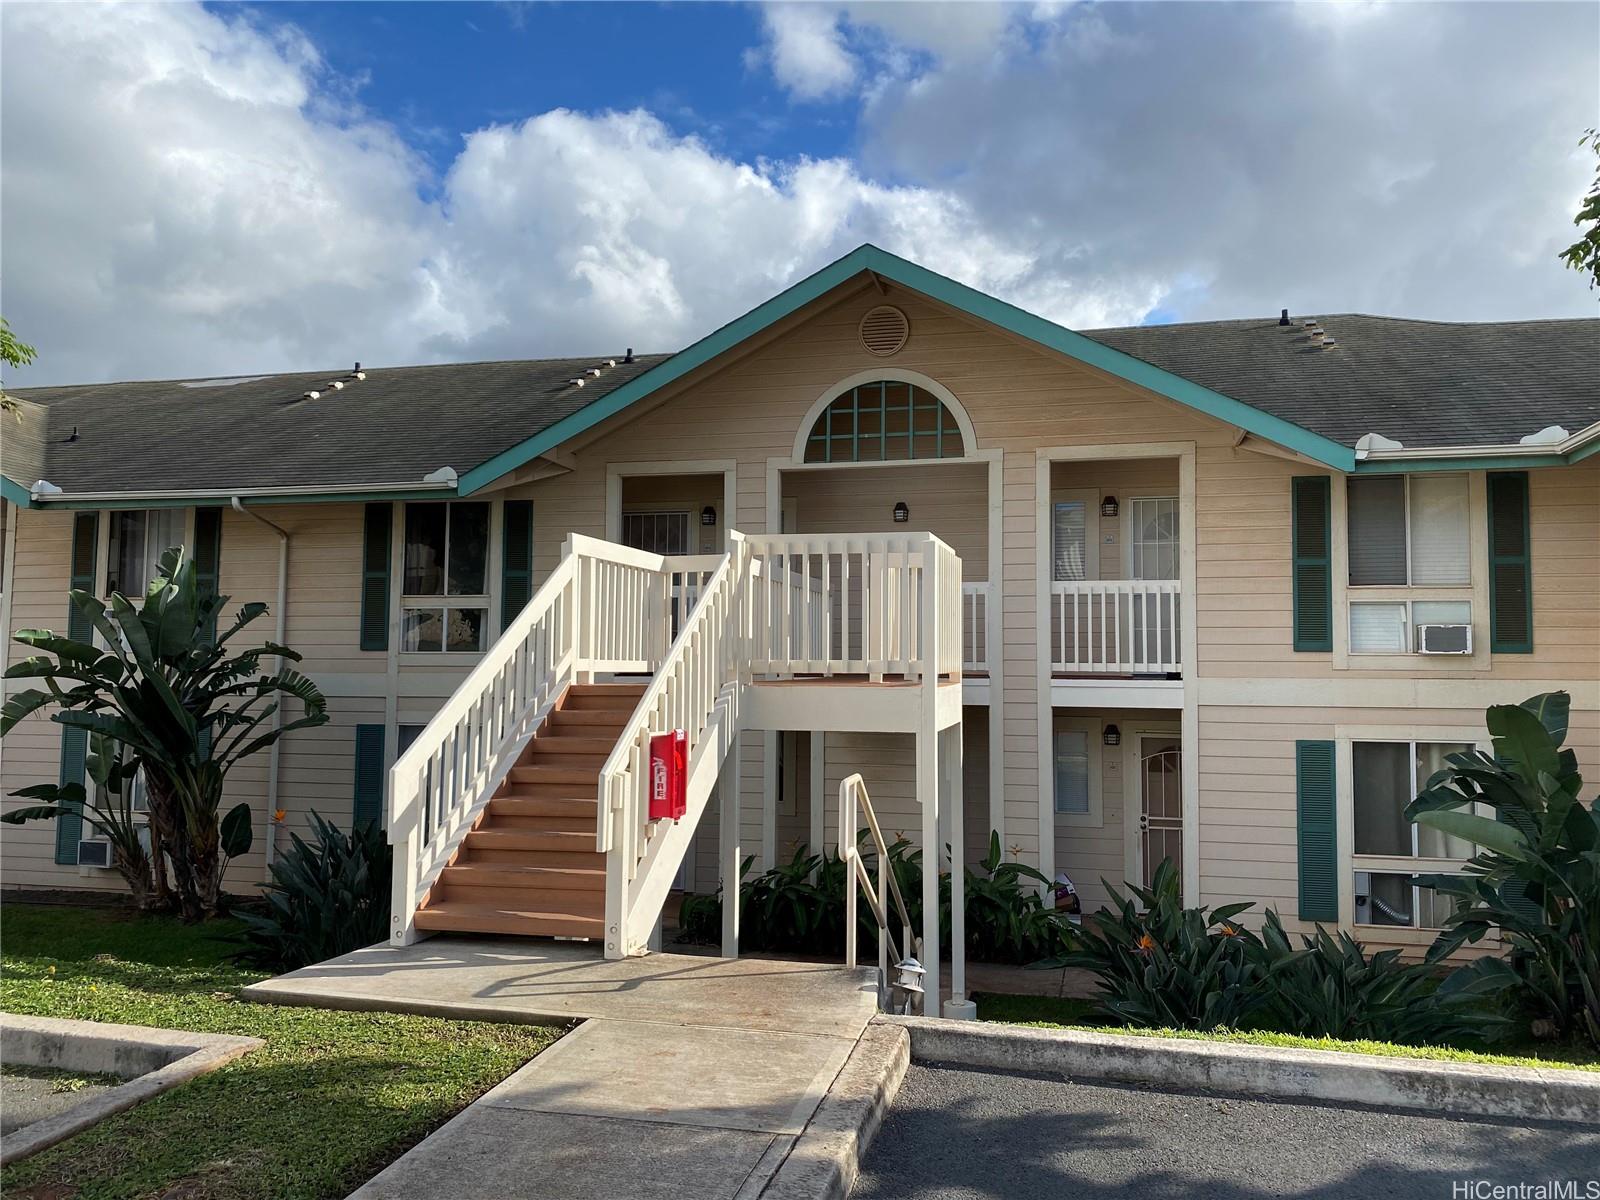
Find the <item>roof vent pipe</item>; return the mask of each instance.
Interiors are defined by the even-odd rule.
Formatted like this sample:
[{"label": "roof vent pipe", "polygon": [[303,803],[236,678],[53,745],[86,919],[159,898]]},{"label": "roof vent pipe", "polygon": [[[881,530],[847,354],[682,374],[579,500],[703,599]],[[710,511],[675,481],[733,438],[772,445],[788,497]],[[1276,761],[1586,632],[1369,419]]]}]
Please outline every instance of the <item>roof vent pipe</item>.
[{"label": "roof vent pipe", "polygon": [[1282,308],[1278,326],[1290,326],[1291,322],[1289,318],[1289,310],[1286,308]]},{"label": "roof vent pipe", "polygon": [[634,352],[632,347],[627,347],[623,361],[631,364],[634,360]]}]

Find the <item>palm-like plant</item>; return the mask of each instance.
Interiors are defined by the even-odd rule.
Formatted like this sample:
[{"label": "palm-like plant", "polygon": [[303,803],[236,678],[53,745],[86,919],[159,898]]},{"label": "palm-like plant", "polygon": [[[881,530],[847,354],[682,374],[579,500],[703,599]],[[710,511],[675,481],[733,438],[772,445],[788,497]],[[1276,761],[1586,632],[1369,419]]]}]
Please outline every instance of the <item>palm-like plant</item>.
[{"label": "palm-like plant", "polygon": [[[0,737],[32,713],[55,705],[54,722],[88,731],[96,740],[102,764],[114,743],[116,766],[90,772],[98,786],[127,808],[128,784],[135,772],[143,772],[150,836],[148,900],[159,905],[174,901],[187,921],[218,914],[222,905],[221,878],[229,858],[248,850],[252,838],[249,806],[240,802],[223,817],[220,806],[227,775],[240,761],[271,746],[290,731],[327,723],[325,699],[308,677],[289,667],[262,675],[261,659],[270,655],[289,663],[301,656],[272,642],[229,656],[228,641],[268,610],[261,602],[242,605],[230,627],[217,635],[217,617],[231,598],[201,593],[193,564],[175,547],[161,557],[158,573],[139,606],[117,593],[106,604],[81,589],[70,592],[71,603],[90,623],[100,642],[79,641],[47,630],[19,630],[14,639],[41,652],[10,667],[5,677],[42,680],[48,690],[26,689],[11,697],[0,711]],[[27,787],[16,794],[47,803],[6,813],[0,819],[12,823],[51,818],[83,804],[136,870],[138,858],[115,832],[120,818],[109,800],[88,801],[80,784]],[[301,702],[302,715],[264,728],[288,699]],[[173,870],[169,892],[165,868]]]},{"label": "palm-like plant", "polygon": [[[1506,992],[1523,1008],[1561,1035],[1581,1035],[1600,1047],[1600,807],[1579,797],[1583,783],[1574,752],[1562,746],[1568,728],[1569,695],[1558,692],[1536,696],[1519,705],[1491,706],[1485,715],[1494,753],[1453,753],[1405,811],[1408,818],[1479,845],[1463,876],[1426,876],[1420,882],[1462,902],[1428,954],[1435,961],[1497,929],[1510,951],[1506,958],[1480,957],[1448,978],[1440,991]],[[1492,808],[1492,818],[1473,809]]]}]

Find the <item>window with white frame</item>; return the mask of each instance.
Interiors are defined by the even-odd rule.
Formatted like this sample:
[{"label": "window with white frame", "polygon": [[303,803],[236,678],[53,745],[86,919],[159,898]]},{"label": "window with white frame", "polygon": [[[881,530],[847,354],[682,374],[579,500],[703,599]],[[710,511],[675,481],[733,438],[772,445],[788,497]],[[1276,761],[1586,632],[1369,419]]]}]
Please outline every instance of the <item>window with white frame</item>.
[{"label": "window with white frame", "polygon": [[1089,729],[1063,726],[1054,730],[1054,809],[1057,814],[1065,815],[1086,816],[1092,813],[1091,790],[1091,742]]},{"label": "window with white frame", "polygon": [[1468,744],[1412,741],[1356,741],[1351,744],[1352,759],[1354,919],[1357,924],[1414,928],[1439,928],[1450,914],[1454,901],[1414,882],[1417,874],[1453,873],[1477,851],[1473,843],[1407,820],[1403,812],[1431,775],[1445,766],[1446,755],[1472,749]]},{"label": "window with white frame", "polygon": [[405,506],[401,610],[401,649],[410,652],[479,652],[485,648],[488,631],[488,559],[491,505],[486,502],[414,502]]},{"label": "window with white frame", "polygon": [[1081,500],[1061,500],[1053,503],[1053,556],[1052,577],[1054,581],[1081,581],[1087,579],[1088,545],[1087,503]]},{"label": "window with white frame", "polygon": [[1130,520],[1129,541],[1130,577],[1137,580],[1173,580],[1179,577],[1179,530],[1178,501],[1176,497],[1144,497],[1132,499],[1129,506]]},{"label": "window with white frame", "polygon": [[[1348,579],[1351,589],[1374,588],[1456,589],[1469,587],[1471,580],[1469,523],[1470,495],[1468,475],[1456,473],[1354,477],[1347,484]],[[1430,650],[1470,653],[1471,600],[1445,597],[1412,598],[1407,596],[1361,599],[1353,592],[1349,605],[1349,643],[1352,654],[1402,654]],[[1425,642],[1422,630],[1430,625],[1452,627],[1434,631]]]}]

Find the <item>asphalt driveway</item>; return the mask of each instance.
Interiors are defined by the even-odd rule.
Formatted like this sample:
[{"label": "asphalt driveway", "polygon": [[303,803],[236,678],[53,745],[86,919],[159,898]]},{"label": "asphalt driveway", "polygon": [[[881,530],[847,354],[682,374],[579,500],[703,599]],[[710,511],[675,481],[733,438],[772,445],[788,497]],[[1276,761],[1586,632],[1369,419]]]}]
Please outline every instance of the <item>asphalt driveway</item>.
[{"label": "asphalt driveway", "polygon": [[1228,1200],[1294,1197],[1427,1200],[1491,1200],[1491,1185],[1576,1179],[1579,1200],[1600,1200],[1600,1128],[1514,1124],[1087,1084],[914,1064],[866,1159],[853,1200],[1016,1198],[1020,1200],[1170,1200],[1177,1197]]}]

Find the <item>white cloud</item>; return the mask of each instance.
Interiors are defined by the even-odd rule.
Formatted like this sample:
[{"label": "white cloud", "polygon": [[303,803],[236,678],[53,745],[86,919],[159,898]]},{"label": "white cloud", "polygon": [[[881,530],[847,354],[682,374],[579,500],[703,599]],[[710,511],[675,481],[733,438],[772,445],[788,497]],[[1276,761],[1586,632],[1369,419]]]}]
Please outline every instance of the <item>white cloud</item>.
[{"label": "white cloud", "polygon": [[[676,349],[866,240],[990,290],[1045,289],[1027,241],[981,228],[962,199],[943,189],[875,184],[845,159],[737,162],[639,112],[588,115],[561,110],[471,133],[443,180],[433,180],[393,130],[354,109],[303,39],[186,5],[138,7],[5,6],[4,312],[41,351],[40,363],[11,379],[14,386],[40,383],[396,362]],[[1150,301],[1144,292],[1111,298],[1064,281],[1039,292],[1063,318],[1136,320]]]},{"label": "white cloud", "polygon": [[856,78],[857,62],[847,47],[838,12],[826,4],[788,1],[764,6],[763,19],[768,41],[767,50],[775,79],[796,97],[807,100],[830,98],[849,90]]},{"label": "white cloud", "polygon": [[990,9],[816,8],[823,38],[874,83],[862,96],[859,159],[738,161],[647,114],[554,111],[470,133],[443,178],[435,178],[393,127],[360,111],[353,83],[332,76],[313,46],[294,31],[180,4],[128,7],[6,4],[3,9],[2,311],[43,356],[10,384],[460,359],[676,349],[866,240],[1072,326],[1137,322],[1154,308],[1186,317],[1353,308],[1456,319],[1592,313],[1593,296],[1555,260],[1590,165],[1572,146],[1591,115],[1598,15],[1580,6],[1371,8],[1332,29],[1293,10],[1131,5]]}]

